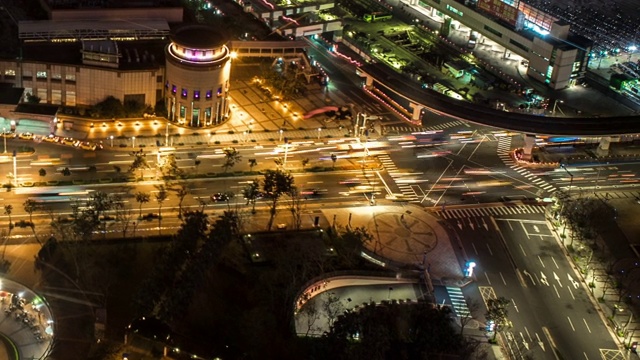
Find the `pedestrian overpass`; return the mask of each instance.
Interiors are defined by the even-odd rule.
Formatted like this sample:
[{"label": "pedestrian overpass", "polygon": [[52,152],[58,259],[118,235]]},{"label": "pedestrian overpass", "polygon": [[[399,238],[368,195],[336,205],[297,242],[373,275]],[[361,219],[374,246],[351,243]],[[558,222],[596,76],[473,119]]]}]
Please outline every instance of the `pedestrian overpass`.
[{"label": "pedestrian overpass", "polygon": [[357,69],[358,75],[364,78],[364,86],[366,90],[400,113],[407,120],[418,126],[423,115],[429,112],[450,117],[480,125],[509,130],[525,134],[524,159],[530,159],[531,151],[535,144],[535,135],[556,135],[571,136],[600,137],[599,151],[608,152],[610,143],[618,141],[620,136],[640,134],[640,116],[592,117],[577,117],[573,118],[559,117],[548,117],[530,114],[507,112],[478,105],[468,102],[455,99],[430,89],[425,89],[418,85],[403,78],[395,72],[380,64],[366,64]]}]

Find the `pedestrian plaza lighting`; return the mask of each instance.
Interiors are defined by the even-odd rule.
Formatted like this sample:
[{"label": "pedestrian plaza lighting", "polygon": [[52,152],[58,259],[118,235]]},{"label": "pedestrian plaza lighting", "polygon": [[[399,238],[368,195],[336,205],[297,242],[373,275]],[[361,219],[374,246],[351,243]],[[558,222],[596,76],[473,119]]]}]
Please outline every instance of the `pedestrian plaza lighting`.
[{"label": "pedestrian plaza lighting", "polygon": [[465,263],[465,267],[464,271],[465,277],[469,277],[473,276],[473,272],[475,267],[476,267],[476,263],[473,261],[468,261]]}]

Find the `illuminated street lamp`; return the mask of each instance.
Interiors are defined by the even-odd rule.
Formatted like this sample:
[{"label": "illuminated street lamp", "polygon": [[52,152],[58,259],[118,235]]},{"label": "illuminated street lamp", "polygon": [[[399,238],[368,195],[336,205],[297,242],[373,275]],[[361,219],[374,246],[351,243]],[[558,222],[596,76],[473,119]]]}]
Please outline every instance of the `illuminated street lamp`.
[{"label": "illuminated street lamp", "polygon": [[131,140],[132,138],[132,146],[135,150],[135,136],[132,136]]},{"label": "illuminated street lamp", "polygon": [[321,133],[322,129],[320,128],[316,129],[318,130],[318,140],[320,140]]},{"label": "illuminated street lamp", "polygon": [[631,61],[632,54],[637,50],[637,47],[634,45],[633,45],[628,48],[629,57],[628,55],[628,61]]},{"label": "illuminated street lamp", "polygon": [[110,138],[110,144],[113,149],[113,144],[114,136],[112,135],[108,138]]},{"label": "illuminated street lamp", "polygon": [[476,267],[476,263],[473,261],[467,261],[465,265],[465,269],[464,271],[465,277],[472,277],[473,275],[474,268]]},{"label": "illuminated street lamp", "polygon": [[283,136],[283,129],[280,129],[279,132],[280,133],[279,142],[282,142]]}]

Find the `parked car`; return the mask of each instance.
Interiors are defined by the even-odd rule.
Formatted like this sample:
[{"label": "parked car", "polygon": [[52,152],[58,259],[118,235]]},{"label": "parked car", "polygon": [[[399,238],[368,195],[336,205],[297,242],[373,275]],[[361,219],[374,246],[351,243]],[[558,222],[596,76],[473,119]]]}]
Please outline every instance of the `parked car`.
[{"label": "parked car", "polygon": [[18,136],[19,139],[26,140],[33,140],[34,136],[33,134],[29,132],[24,132],[26,133],[20,133]]},{"label": "parked car", "polygon": [[95,151],[97,147],[96,144],[89,142],[80,142],[79,147],[84,150]]},{"label": "parked car", "polygon": [[60,142],[60,137],[56,136],[52,134],[51,134],[46,137],[43,138],[43,141],[47,142],[56,143]]},{"label": "parked car", "polygon": [[2,137],[7,138],[16,138],[17,136],[17,134],[13,132],[9,131],[7,131],[2,133]]},{"label": "parked car", "polygon": [[68,137],[66,137],[62,139],[61,143],[62,143],[66,145],[73,146],[76,141],[75,139]]}]

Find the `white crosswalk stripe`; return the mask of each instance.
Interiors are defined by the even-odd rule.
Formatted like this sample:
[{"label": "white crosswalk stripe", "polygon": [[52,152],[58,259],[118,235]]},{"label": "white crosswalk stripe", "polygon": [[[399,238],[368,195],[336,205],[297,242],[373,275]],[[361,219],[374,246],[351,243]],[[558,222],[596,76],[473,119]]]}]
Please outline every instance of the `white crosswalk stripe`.
[{"label": "white crosswalk stripe", "polygon": [[640,191],[599,191],[596,195],[598,198],[605,199],[640,199]]},{"label": "white crosswalk stripe", "polygon": [[[390,176],[395,180],[402,177],[398,169],[392,159],[386,154],[381,154],[383,155],[378,155],[378,159],[385,169]],[[402,195],[408,198],[410,202],[417,202],[419,199],[414,189],[410,185],[406,184],[398,184],[396,183]]]},{"label": "white crosswalk stripe", "polygon": [[405,125],[396,125],[384,126],[384,134],[395,133],[403,133],[422,132],[427,131],[442,130],[458,126],[467,126],[465,122],[458,120],[453,121],[426,127],[416,127]]},{"label": "white crosswalk stripe", "polygon": [[517,165],[517,164],[513,159],[510,154],[511,148],[512,137],[500,137],[498,140],[497,152],[498,156],[504,164],[508,166],[515,171],[529,180],[538,187],[544,190],[548,191],[553,192],[557,190],[554,186],[539,178],[538,175],[532,173],[527,169]]},{"label": "white crosswalk stripe", "polygon": [[447,286],[446,289],[447,292],[451,301],[452,306],[455,312],[456,316],[461,317],[467,317],[471,316],[471,314],[466,301],[462,292],[460,288]]},{"label": "white crosswalk stripe", "polygon": [[541,205],[517,205],[513,206],[503,205],[501,206],[475,208],[462,208],[454,209],[436,210],[435,214],[445,219],[453,219],[474,217],[491,216],[517,215],[522,214],[541,214],[545,212],[545,207]]}]

